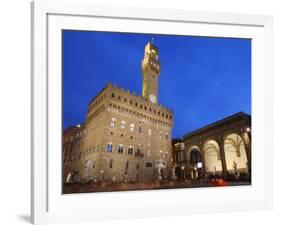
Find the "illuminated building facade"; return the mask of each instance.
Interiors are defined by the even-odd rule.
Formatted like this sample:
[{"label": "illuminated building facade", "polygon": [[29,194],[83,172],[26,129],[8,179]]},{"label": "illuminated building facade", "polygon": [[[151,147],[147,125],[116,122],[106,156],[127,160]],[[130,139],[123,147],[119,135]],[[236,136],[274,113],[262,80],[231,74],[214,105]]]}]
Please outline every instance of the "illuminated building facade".
[{"label": "illuminated building facade", "polygon": [[150,41],[145,47],[144,57],[142,63],[142,75],[143,79],[142,92],[141,96],[110,83],[103,88],[89,103],[87,115],[85,123],[78,128],[70,128],[65,131],[63,145],[63,151],[65,156],[64,173],[64,182],[67,182],[71,173],[75,173],[80,180],[102,180],[106,182],[139,182],[169,179],[171,175],[172,159],[172,153],[171,132],[173,125],[173,114],[172,110],[158,104],[158,81],[160,73],[160,65],[158,57],[158,48]]}]

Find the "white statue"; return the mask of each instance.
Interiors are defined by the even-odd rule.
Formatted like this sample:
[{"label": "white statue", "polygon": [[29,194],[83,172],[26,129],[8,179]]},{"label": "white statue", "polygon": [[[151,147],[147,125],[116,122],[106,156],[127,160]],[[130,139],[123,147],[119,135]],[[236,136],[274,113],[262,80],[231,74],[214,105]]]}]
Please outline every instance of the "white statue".
[{"label": "white statue", "polygon": [[160,159],[161,160],[156,161],[156,167],[158,170],[158,179],[161,180],[162,180],[162,173],[161,173],[163,168],[167,167],[166,166],[166,162],[164,160]]},{"label": "white statue", "polygon": [[70,183],[72,177],[72,173],[70,173],[72,172],[68,173],[66,181],[68,183]]}]

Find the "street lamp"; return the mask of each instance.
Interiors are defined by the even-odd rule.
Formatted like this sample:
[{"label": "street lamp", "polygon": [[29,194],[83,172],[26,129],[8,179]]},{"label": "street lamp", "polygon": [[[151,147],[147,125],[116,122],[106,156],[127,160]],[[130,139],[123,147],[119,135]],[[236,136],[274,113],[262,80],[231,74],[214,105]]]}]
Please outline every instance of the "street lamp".
[{"label": "street lamp", "polygon": [[251,130],[248,126],[246,129],[247,132],[250,132]]}]

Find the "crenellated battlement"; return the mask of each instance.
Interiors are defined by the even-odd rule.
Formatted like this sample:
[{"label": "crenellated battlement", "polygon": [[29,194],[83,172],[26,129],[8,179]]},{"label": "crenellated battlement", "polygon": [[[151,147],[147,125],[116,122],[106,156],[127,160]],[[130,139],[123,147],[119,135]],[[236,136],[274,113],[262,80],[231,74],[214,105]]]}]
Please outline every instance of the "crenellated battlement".
[{"label": "crenellated battlement", "polygon": [[142,96],[121,87],[116,84],[108,83],[91,101],[89,105],[88,114],[91,114],[92,111],[96,111],[94,110],[103,103],[114,102],[119,104],[125,105],[129,108],[139,111],[141,113],[149,114],[155,117],[159,117],[162,121],[163,120],[169,121],[169,123],[173,123],[173,111],[170,109],[159,104],[154,104],[152,103]]}]

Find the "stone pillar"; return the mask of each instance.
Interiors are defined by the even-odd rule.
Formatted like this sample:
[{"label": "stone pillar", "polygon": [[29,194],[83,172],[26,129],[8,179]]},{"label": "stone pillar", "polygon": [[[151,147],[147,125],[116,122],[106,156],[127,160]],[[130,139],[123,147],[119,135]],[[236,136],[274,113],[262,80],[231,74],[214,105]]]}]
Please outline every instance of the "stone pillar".
[{"label": "stone pillar", "polygon": [[204,148],[203,143],[204,143],[201,139],[200,141],[197,145],[199,149],[200,156],[202,164],[201,172],[199,178],[201,178],[205,177],[205,161]]},{"label": "stone pillar", "polygon": [[227,179],[228,177],[228,175],[226,161],[224,147],[224,140],[221,135],[220,137],[219,135],[219,138],[217,140],[219,147],[221,161],[222,167],[222,174],[224,179]]},{"label": "stone pillar", "polygon": [[248,172],[251,178],[251,134],[249,131],[247,134],[249,139],[247,144],[247,141],[245,140],[245,136],[241,131],[240,135],[243,141],[246,153],[247,160],[248,166]]},{"label": "stone pillar", "polygon": [[202,146],[200,146],[200,151],[202,164],[201,175],[201,177],[205,178],[206,168],[205,161],[205,157],[204,150]]},{"label": "stone pillar", "polygon": [[191,179],[191,174],[190,163],[188,159],[186,162],[186,170],[185,168],[186,173],[186,177],[187,179]]},{"label": "stone pillar", "polygon": [[191,179],[190,170],[190,156],[188,151],[190,147],[188,146],[186,146],[185,155],[185,165],[186,179]]},{"label": "stone pillar", "polygon": [[251,178],[251,143],[250,143],[246,145],[245,144],[245,149],[247,158],[248,168],[248,173],[250,176]]}]

